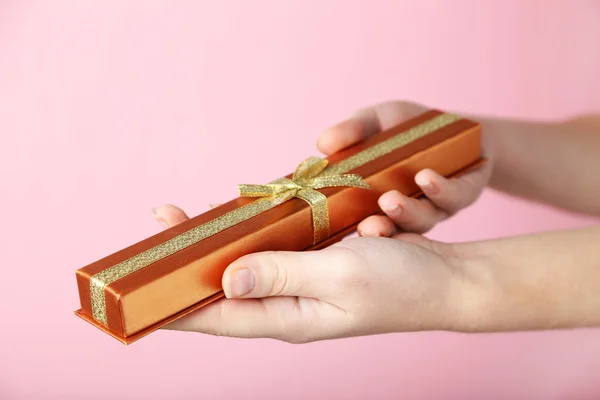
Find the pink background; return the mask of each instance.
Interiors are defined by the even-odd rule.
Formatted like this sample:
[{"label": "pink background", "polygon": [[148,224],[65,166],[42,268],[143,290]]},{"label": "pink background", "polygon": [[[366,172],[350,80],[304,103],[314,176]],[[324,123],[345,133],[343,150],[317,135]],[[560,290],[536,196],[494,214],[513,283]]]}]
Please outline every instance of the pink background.
[{"label": "pink background", "polygon": [[[235,196],[237,183],[268,180],[290,171],[302,158],[316,153],[314,144],[319,132],[360,106],[395,98],[407,98],[447,109],[506,116],[551,119],[586,111],[600,111],[600,3],[596,1],[323,1],[101,1],[0,1],[0,197],[2,216],[0,398],[7,399],[299,398],[348,399],[384,398],[437,399],[583,399],[600,398],[600,336],[597,330],[471,336],[438,332],[368,337],[295,346],[268,340],[242,340],[160,331],[127,348],[73,316],[78,305],[74,270],[159,230],[149,210],[165,201],[179,204],[194,216],[216,203]],[[588,220],[487,192],[476,205],[432,231],[433,238],[460,241],[583,225]]]}]

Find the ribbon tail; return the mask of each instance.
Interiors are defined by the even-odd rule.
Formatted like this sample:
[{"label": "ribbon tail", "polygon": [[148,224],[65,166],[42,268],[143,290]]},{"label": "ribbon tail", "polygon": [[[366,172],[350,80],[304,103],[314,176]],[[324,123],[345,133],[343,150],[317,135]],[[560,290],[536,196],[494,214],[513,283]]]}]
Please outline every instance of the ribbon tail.
[{"label": "ribbon tail", "polygon": [[369,185],[360,175],[352,174],[346,174],[342,175],[321,176],[310,179],[310,186],[315,189],[319,189],[329,187],[354,187],[361,188],[370,189]]},{"label": "ribbon tail", "polygon": [[327,202],[327,197],[321,193],[311,189],[306,189],[304,190],[299,190],[296,194],[297,197],[307,202],[310,206],[312,213],[314,240],[313,245],[329,237],[329,216]]}]

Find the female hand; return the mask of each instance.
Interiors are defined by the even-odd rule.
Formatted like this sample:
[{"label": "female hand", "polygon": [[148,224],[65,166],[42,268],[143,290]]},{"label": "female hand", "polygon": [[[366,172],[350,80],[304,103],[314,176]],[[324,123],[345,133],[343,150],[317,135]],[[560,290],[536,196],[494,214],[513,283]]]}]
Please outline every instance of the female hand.
[{"label": "female hand", "polygon": [[[489,181],[493,167],[489,128],[484,135],[484,152],[489,160],[484,166],[457,179],[447,179],[432,170],[426,169],[416,174],[415,181],[424,193],[424,197],[416,199],[393,190],[382,195],[379,200],[379,205],[386,216],[373,216],[366,219],[358,226],[358,233],[364,236],[390,236],[400,232],[425,233],[433,228],[436,224],[449,217],[475,202]],[[317,145],[319,150],[328,155],[350,146],[368,137],[414,117],[427,110],[422,105],[404,102],[389,102],[375,105],[359,111],[351,118],[338,124],[324,132],[319,138]]]},{"label": "female hand", "polygon": [[[274,251],[251,254],[240,258],[228,266],[223,276],[222,283],[226,297],[170,324],[166,329],[198,332],[221,336],[252,338],[272,338],[292,343],[302,343],[327,339],[404,331],[461,329],[466,304],[461,300],[473,292],[466,291],[465,271],[460,258],[455,254],[451,245],[430,241],[415,234],[403,234],[392,238],[375,238],[363,237],[346,240],[322,250],[306,252],[286,252]],[[182,221],[183,212],[172,205],[160,208],[160,215],[169,227]]]},{"label": "female hand", "polygon": [[[490,180],[494,164],[493,146],[490,139],[493,135],[494,126],[486,126],[483,136],[483,153],[488,158],[488,162],[476,170],[455,179],[447,179],[430,169],[419,171],[415,177],[415,181],[425,195],[417,200],[394,190],[384,193],[379,199],[379,205],[386,216],[373,216],[365,219],[356,227],[360,236],[384,236],[389,237],[400,232],[407,232],[424,234],[430,230],[438,223],[457,213],[476,201]],[[327,156],[350,146],[375,134],[412,118],[426,111],[426,107],[413,103],[396,101],[379,104],[357,111],[355,115],[323,132],[318,139],[317,148]],[[155,217],[165,226],[165,222],[162,218],[160,208],[156,208]],[[182,211],[178,218],[188,218]]]}]

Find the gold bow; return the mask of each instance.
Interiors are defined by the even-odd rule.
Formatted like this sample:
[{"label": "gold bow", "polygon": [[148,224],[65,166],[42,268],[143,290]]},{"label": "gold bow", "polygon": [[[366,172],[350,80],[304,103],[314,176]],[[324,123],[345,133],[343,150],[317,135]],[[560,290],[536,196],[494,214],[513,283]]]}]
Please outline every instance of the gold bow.
[{"label": "gold bow", "polygon": [[246,197],[262,197],[271,198],[275,204],[279,205],[295,197],[299,198],[307,202],[311,206],[314,236],[314,244],[329,237],[329,216],[327,204],[327,197],[316,190],[328,187],[354,187],[371,189],[361,176],[354,174],[328,174],[324,173],[328,164],[328,160],[315,157],[309,157],[298,166],[291,179],[281,178],[269,184],[263,185],[245,184],[237,185],[240,195]]}]

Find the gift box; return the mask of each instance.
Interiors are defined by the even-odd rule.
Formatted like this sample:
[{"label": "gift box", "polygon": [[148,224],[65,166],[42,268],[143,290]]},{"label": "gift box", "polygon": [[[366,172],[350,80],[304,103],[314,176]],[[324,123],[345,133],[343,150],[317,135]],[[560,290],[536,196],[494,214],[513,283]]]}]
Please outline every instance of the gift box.
[{"label": "gift box", "polygon": [[414,181],[415,173],[429,167],[445,177],[456,176],[479,166],[484,160],[481,147],[481,129],[478,123],[453,114],[431,110],[323,159],[312,156],[301,162],[294,173],[266,184],[239,184],[239,197],[77,270],[76,274],[81,306],[75,314],[125,344],[129,344],[165,325],[222,297],[221,277],[226,267],[237,258],[250,253],[269,250],[308,251],[323,248],[341,240],[355,229],[358,223],[368,216],[381,213],[377,201],[385,191],[396,190],[410,196],[422,195]]}]

